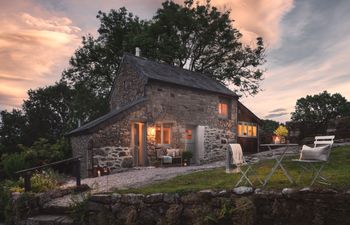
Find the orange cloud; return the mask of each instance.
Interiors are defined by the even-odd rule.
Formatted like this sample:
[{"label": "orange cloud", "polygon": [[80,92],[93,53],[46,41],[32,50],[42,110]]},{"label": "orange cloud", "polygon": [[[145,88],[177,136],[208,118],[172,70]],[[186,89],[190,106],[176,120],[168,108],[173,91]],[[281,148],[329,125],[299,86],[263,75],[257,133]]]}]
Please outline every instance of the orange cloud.
[{"label": "orange cloud", "polygon": [[240,30],[243,35],[243,42],[247,44],[254,43],[256,37],[262,36],[268,45],[272,47],[277,44],[280,38],[281,33],[281,29],[280,25],[284,15],[290,11],[294,7],[293,0],[212,0],[213,4],[218,6],[222,8],[231,9],[231,16],[234,21],[235,19],[234,25]]},{"label": "orange cloud", "polygon": [[59,77],[69,58],[77,47],[80,42],[79,34],[81,30],[77,27],[72,25],[72,21],[66,17],[55,17],[43,18],[26,13],[17,13],[10,15],[9,14],[0,16],[0,88],[1,90],[0,95],[4,96],[6,92],[6,98],[0,98],[0,104],[18,106],[26,95],[26,91],[31,88],[51,84]]}]

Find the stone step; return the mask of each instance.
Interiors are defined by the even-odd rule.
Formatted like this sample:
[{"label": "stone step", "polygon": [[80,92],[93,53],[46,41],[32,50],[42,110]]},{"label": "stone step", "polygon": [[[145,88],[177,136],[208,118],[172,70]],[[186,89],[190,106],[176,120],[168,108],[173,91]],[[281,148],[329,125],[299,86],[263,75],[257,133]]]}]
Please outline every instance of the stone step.
[{"label": "stone step", "polygon": [[32,217],[31,217],[26,220],[26,225],[75,225],[75,224],[71,218],[65,215],[40,215]]},{"label": "stone step", "polygon": [[70,212],[70,208],[65,206],[57,205],[48,205],[46,206],[40,210],[41,213],[46,214],[62,215],[69,214]]}]

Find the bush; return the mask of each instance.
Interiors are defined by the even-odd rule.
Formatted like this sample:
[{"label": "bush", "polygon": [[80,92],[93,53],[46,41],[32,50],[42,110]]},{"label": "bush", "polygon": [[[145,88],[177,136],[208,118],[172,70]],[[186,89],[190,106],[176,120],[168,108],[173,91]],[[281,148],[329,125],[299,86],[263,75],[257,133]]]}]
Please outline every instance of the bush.
[{"label": "bush", "polygon": [[11,189],[13,189],[15,187],[19,187],[22,185],[18,183],[20,182],[10,181],[12,180],[7,180],[0,182],[0,221],[4,221],[5,219],[5,212],[9,206],[9,204],[11,197]]},{"label": "bush", "polygon": [[185,160],[190,160],[193,156],[192,152],[188,151],[184,151],[182,154],[182,158]]},{"label": "bush", "polygon": [[21,151],[26,153],[26,158],[27,160],[32,162],[34,166],[42,165],[61,160],[66,158],[70,156],[70,149],[68,143],[63,139],[62,139],[57,142],[53,144],[51,143],[46,139],[41,138],[35,142],[34,143],[31,147],[27,147],[22,145],[18,145],[21,150]]},{"label": "bush", "polygon": [[33,192],[44,192],[55,188],[58,186],[58,182],[59,176],[58,174],[51,170],[47,170],[49,171],[44,171],[40,173],[35,173],[31,178],[31,187]]},{"label": "bush", "polygon": [[2,162],[4,171],[7,177],[12,178],[16,177],[15,174],[17,171],[25,169],[31,166],[31,164],[27,161],[25,153],[13,153],[15,154],[8,155],[4,157],[3,158]]}]

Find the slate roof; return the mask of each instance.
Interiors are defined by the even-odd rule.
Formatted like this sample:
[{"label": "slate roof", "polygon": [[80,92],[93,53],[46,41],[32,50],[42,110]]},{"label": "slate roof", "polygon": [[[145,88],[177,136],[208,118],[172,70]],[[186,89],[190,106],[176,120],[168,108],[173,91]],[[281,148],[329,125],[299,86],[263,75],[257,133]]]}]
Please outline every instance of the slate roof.
[{"label": "slate roof", "polygon": [[238,95],[217,81],[211,78],[204,74],[197,72],[195,72],[178,67],[169,65],[170,64],[156,62],[151,60],[125,53],[122,61],[129,63],[138,74],[144,76],[148,79],[169,83],[197,89],[218,93],[230,96],[238,97]]},{"label": "slate roof", "polygon": [[146,98],[142,98],[137,100],[136,100],[118,109],[115,109],[104,115],[94,120],[87,123],[80,127],[73,130],[68,133],[66,133],[66,136],[71,136],[71,135],[83,132],[85,132],[93,128],[110,119],[127,110],[131,108],[136,105],[146,101]]},{"label": "slate roof", "polygon": [[259,125],[263,124],[262,123],[262,120],[257,116],[248,108],[239,101],[238,102],[238,108],[243,108],[247,112],[252,115],[252,116]]}]

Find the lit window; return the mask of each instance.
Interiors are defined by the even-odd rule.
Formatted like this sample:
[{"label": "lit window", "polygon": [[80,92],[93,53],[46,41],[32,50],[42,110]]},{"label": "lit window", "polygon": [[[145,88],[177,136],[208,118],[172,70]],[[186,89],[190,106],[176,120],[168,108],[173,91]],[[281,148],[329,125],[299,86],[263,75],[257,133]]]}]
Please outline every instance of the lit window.
[{"label": "lit window", "polygon": [[228,104],[226,103],[221,103],[223,102],[219,103],[218,107],[219,115],[220,117],[227,118],[228,116]]},{"label": "lit window", "polygon": [[239,122],[237,132],[238,132],[238,136],[243,137],[257,137],[257,125],[253,123],[241,122]]},{"label": "lit window", "polygon": [[162,143],[161,140],[161,125],[156,125],[155,138],[157,144],[161,144]]},{"label": "lit window", "polygon": [[164,124],[163,127],[163,144],[170,144],[170,138],[171,128],[169,124]]},{"label": "lit window", "polygon": [[158,124],[156,125],[155,134],[155,138],[156,144],[170,144],[171,140],[171,125],[169,124]]}]

